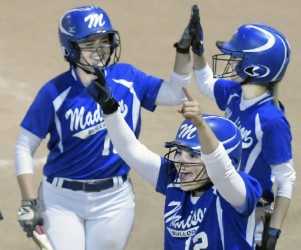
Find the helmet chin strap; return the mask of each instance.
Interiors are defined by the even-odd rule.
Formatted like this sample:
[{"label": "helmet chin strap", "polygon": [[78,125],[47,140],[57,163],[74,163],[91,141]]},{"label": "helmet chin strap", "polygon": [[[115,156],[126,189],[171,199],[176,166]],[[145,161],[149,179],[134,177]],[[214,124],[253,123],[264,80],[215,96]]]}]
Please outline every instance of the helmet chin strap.
[{"label": "helmet chin strap", "polygon": [[243,80],[240,84],[242,86],[248,84],[250,84],[252,79],[252,77],[247,77],[247,78]]}]

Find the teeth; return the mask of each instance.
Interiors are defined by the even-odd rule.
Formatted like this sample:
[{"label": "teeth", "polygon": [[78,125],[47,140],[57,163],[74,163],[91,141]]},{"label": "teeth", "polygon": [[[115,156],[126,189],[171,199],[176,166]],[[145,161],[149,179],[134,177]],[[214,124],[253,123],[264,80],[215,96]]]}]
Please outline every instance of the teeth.
[{"label": "teeth", "polygon": [[188,179],[193,177],[193,174],[191,173],[180,173],[180,179]]}]

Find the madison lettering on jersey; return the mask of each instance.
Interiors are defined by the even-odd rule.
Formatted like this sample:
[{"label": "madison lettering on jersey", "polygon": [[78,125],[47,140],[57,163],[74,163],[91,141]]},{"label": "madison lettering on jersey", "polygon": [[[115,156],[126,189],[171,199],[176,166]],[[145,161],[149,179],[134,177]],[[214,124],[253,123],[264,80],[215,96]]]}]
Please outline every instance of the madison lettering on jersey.
[{"label": "madison lettering on jersey", "polygon": [[187,218],[182,218],[182,216],[178,214],[182,207],[182,203],[175,201],[171,201],[168,205],[168,207],[173,207],[170,211],[165,214],[165,223],[170,234],[174,237],[189,237],[194,235],[197,231],[199,226],[198,226],[203,220],[206,212],[206,208],[202,209],[203,208],[199,208],[195,210],[192,210]]},{"label": "madison lettering on jersey", "polygon": [[249,130],[242,126],[240,121],[238,117],[235,121],[235,123],[239,129],[241,134],[242,140],[242,148],[245,149],[250,147],[253,143],[253,139],[251,135],[251,130]]},{"label": "madison lettering on jersey", "polygon": [[[65,117],[68,122],[69,119],[70,124],[69,128],[71,132],[81,130],[77,133],[73,135],[76,137],[78,137],[82,139],[86,138],[91,135],[94,134],[103,129],[105,129],[105,125],[100,106],[98,103],[95,111],[86,111],[85,107],[83,106],[73,109],[68,109],[65,114]],[[124,118],[127,115],[128,109],[127,105],[125,104],[123,100],[121,100],[120,102],[119,100],[120,110]]]}]

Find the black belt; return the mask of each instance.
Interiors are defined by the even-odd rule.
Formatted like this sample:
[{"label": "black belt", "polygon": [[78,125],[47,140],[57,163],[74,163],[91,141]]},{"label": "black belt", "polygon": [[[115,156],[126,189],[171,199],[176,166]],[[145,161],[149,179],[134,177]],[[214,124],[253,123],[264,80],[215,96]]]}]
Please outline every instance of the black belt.
[{"label": "black belt", "polygon": [[[75,191],[93,192],[97,192],[105,190],[113,187],[114,183],[113,178],[107,178],[109,179],[98,180],[89,182],[73,181],[67,180],[63,180],[62,184],[58,186],[68,189]],[[55,178],[53,177],[47,177],[45,180],[51,184],[55,184],[54,182]],[[121,177],[124,183],[127,179],[127,175],[122,175]]]}]

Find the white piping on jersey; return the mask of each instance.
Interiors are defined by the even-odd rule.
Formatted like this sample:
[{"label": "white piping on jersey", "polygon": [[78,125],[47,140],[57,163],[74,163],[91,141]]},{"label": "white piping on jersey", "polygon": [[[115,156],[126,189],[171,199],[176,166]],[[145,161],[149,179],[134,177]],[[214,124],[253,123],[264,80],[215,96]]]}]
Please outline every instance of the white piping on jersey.
[{"label": "white piping on jersey", "polygon": [[71,69],[71,73],[75,81],[76,80],[77,82],[77,76],[73,68]]},{"label": "white piping on jersey", "polygon": [[57,113],[58,110],[61,106],[71,89],[71,87],[69,87],[53,100],[53,104],[55,112],[55,123],[59,138],[59,142],[58,146],[60,150],[61,154],[63,152],[62,135],[62,131],[61,124],[58,118]]},{"label": "white piping on jersey", "polygon": [[254,165],[254,164],[260,153],[262,149],[262,140],[263,132],[261,128],[261,124],[259,114],[257,113],[255,117],[255,133],[257,141],[256,145],[254,147],[251,151],[248,158],[245,169],[246,174],[247,173],[249,173]]},{"label": "white piping on jersey", "polygon": [[260,101],[269,96],[271,94],[268,92],[266,92],[261,95],[257,97],[250,99],[244,99],[242,94],[241,98],[240,107],[240,111],[243,111]]},{"label": "white piping on jersey", "polygon": [[254,235],[255,231],[255,209],[254,209],[250,216],[249,216],[247,224],[246,233],[246,240],[251,247],[253,246]]},{"label": "white piping on jersey", "polygon": [[247,25],[246,27],[255,29],[259,31],[264,34],[267,40],[267,42],[263,45],[252,49],[244,50],[242,51],[245,52],[261,52],[269,49],[273,47],[276,41],[275,37],[272,33],[267,31],[267,30],[261,28],[253,25]]},{"label": "white piping on jersey", "polygon": [[229,96],[227,102],[227,106],[230,104],[231,100],[235,97],[239,97],[239,95],[235,93],[230,95]]},{"label": "white piping on jersey", "polygon": [[217,197],[216,202],[216,208],[218,223],[220,231],[220,235],[222,243],[222,249],[225,249],[224,244],[224,236],[223,219],[223,211],[221,207],[220,199],[221,198]]},{"label": "white piping on jersey", "polygon": [[167,188],[180,188],[181,187],[180,183],[171,183],[167,185]]},{"label": "white piping on jersey", "polygon": [[277,35],[280,39],[283,44],[284,48],[284,56],[282,64],[279,70],[276,74],[272,80],[272,82],[275,81],[275,78],[276,80],[282,71],[287,61],[287,47],[282,37],[278,35]]},{"label": "white piping on jersey", "polygon": [[260,105],[268,101],[274,100],[273,99],[272,95],[271,97],[268,98],[258,103],[258,105]]},{"label": "white piping on jersey", "polygon": [[135,131],[137,126],[139,116],[140,108],[140,102],[133,87],[133,82],[128,81],[123,79],[113,79],[113,81],[122,85],[128,88],[130,92],[133,96],[132,114],[133,131]]}]

